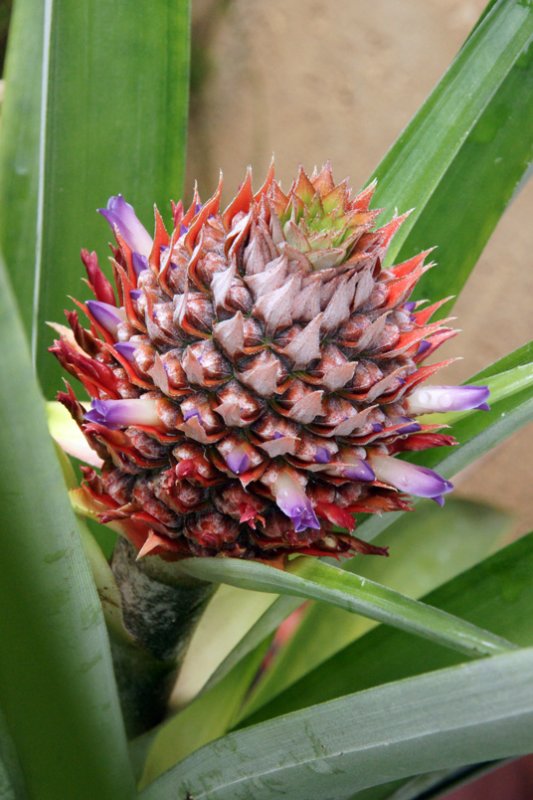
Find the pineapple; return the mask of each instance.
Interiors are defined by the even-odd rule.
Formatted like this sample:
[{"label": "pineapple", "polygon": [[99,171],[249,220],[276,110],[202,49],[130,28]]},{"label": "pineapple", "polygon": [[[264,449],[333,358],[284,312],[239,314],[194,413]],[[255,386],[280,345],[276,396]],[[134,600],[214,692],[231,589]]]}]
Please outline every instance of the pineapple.
[{"label": "pineapple", "polygon": [[263,186],[254,195],[250,171],[229,207],[219,211],[222,184],[204,205],[196,193],[189,210],[173,204],[173,229],[169,235],[157,210],[153,239],[120,194],[100,211],[112,227],[117,243],[112,261],[115,289],[101,270],[95,253],[81,251],[94,299],[77,305],[90,324],[84,329],[76,311],[65,312],[70,327],[55,325],[60,336],[51,349],[66,370],[79,379],[93,401],[88,411],[69,387],[59,395],[101,460],[101,471],[85,466],[81,495],[101,520],[121,531],[143,556],[156,553],[170,559],[192,556],[223,556],[276,560],[292,553],[327,555],[386,552],[355,537],[355,514],[409,509],[409,495],[431,498],[440,504],[453,485],[433,471],[396,458],[398,453],[455,443],[453,438],[415,420],[423,413],[487,407],[487,387],[424,386],[424,381],[448,362],[422,365],[455,332],[446,321],[430,321],[444,300],[429,306],[408,299],[418,280],[433,264],[425,262],[430,250],[386,269],[381,266],[390,241],[406,215],[374,230],[379,211],[370,209],[374,185],[353,197],[346,181],[336,184],[329,163],[309,177],[302,168],[286,195],[270,169]]}]

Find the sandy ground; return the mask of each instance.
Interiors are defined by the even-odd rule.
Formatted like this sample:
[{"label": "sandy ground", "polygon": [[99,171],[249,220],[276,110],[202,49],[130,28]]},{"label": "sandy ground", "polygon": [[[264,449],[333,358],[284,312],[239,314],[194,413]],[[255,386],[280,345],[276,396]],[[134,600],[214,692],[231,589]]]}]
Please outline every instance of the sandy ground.
[{"label": "sandy ground", "polygon": [[[215,187],[220,167],[224,172],[228,198],[241,181],[246,164],[252,164],[259,184],[274,152],[278,175],[287,186],[300,162],[309,169],[329,158],[339,179],[349,175],[355,188],[362,184],[448,66],[484,6],[484,0],[337,0],[333,4],[310,0],[194,0],[195,53],[203,58],[204,76],[194,96],[190,134],[188,192],[197,177],[201,193],[206,197]],[[520,194],[502,221],[455,308],[463,334],[447,347],[446,355],[463,355],[465,359],[449,369],[443,380],[450,383],[464,378],[533,337],[533,268],[532,184]],[[519,510],[518,531],[533,529],[533,431],[530,425],[461,476],[459,493]]]}]

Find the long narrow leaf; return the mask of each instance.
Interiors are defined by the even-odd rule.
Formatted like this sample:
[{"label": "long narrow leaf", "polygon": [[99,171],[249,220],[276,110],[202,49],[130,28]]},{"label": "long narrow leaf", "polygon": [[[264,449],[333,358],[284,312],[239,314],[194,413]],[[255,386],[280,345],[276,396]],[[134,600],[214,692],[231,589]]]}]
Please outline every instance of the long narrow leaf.
[{"label": "long narrow leaf", "polygon": [[212,676],[200,694],[182,711],[163,723],[148,737],[143,737],[133,742],[134,758],[139,752],[146,756],[141,786],[154,779],[191,752],[225,733],[238,718],[244,699],[258,673],[250,666],[257,666],[265,652],[265,645],[271,641],[271,635],[279,623],[279,610],[281,606],[285,617],[301,603],[300,599],[282,595],[273,602],[275,620],[271,620],[270,608],[266,610]]},{"label": "long narrow leaf", "polygon": [[257,562],[247,562],[237,559],[185,559],[179,563],[178,569],[187,575],[207,581],[228,583],[243,588],[294,595],[306,598],[328,602],[348,610],[411,632],[472,656],[489,655],[505,651],[514,647],[511,643],[433,608],[424,605],[382,585],[308,557],[299,557],[290,562],[286,570],[279,570]]},{"label": "long narrow leaf", "polygon": [[475,29],[443,78],[377,169],[378,186],[375,199],[377,205],[391,210],[415,208],[394,239],[388,254],[388,260],[402,260],[431,245],[438,245],[436,256],[439,266],[424,276],[417,287],[416,296],[436,299],[459,292],[531,161],[533,154],[533,61],[530,45],[533,34],[533,8],[520,0],[498,0]]},{"label": "long narrow leaf", "polygon": [[32,333],[34,355],[46,394],[54,394],[60,384],[60,370],[46,352],[50,339],[45,320],[61,320],[67,294],[79,294],[81,276],[80,247],[99,249],[103,256],[110,236],[106,223],[95,212],[113,194],[121,193],[133,204],[148,228],[152,227],[154,201],[166,211],[170,197],[179,196],[182,190],[188,89],[189,36],[189,0],[138,0],[134,3],[95,3],[90,0],[16,0],[6,73],[6,99],[2,114],[2,138],[0,144],[0,242],[8,262],[27,331]]},{"label": "long narrow leaf", "polygon": [[55,453],[47,431],[44,404],[33,379],[29,354],[6,275],[0,266],[0,338],[3,350],[2,379],[0,386],[0,505],[2,509],[2,558],[0,562],[0,640],[3,646],[0,661],[0,703],[25,776],[30,797],[48,800],[61,798],[131,800],[132,778],[104,622],[100,605],[89,573]]},{"label": "long narrow leaf", "polygon": [[[234,719],[246,717],[302,674],[375,624],[369,620],[328,605],[318,604],[309,611],[289,643],[281,651],[282,657],[270,663],[250,700],[242,707],[243,689],[246,685],[241,652],[256,652],[259,642],[263,642],[275,627],[269,624],[269,610],[253,628],[254,642],[245,637],[235,648],[208,684],[205,691],[189,705],[187,709],[162,725],[150,748],[145,770],[144,782],[152,780],[194,749],[227,732],[230,726],[229,703]],[[477,560],[486,552],[508,518],[501,514],[492,515],[487,508],[472,503],[452,501],[444,509],[428,508],[420,511],[411,519],[401,521],[395,534],[394,558],[388,559],[359,559],[358,568],[365,577],[382,577],[394,588],[406,591],[409,584],[410,596],[420,596],[429,588]],[[283,595],[276,603],[298,604],[299,600]],[[222,687],[240,686],[240,692],[226,692]],[[211,721],[207,727],[203,722],[207,712]],[[319,615],[313,612],[314,608],[329,612]]]},{"label": "long narrow leaf", "polygon": [[[415,513],[401,518],[381,536],[380,543],[386,538],[391,547],[389,559],[375,558],[355,558],[349,567],[361,576],[382,583],[413,598],[420,598],[439,585],[472,566],[488,554],[509,525],[510,519],[503,513],[477,503],[451,499],[443,509],[429,503],[420,505]],[[306,611],[290,641],[283,648],[246,703],[247,715],[339,650],[374,626],[374,622],[322,603],[312,603]]]},{"label": "long narrow leaf", "polygon": [[470,765],[449,770],[440,770],[404,780],[396,781],[367,789],[357,793],[349,800],[430,800],[434,798],[447,797],[449,793],[485,775],[507,761],[502,759]]},{"label": "long narrow leaf", "polygon": [[[461,655],[426,642],[420,644],[412,635],[379,627],[355,641],[311,671],[241,724],[249,724],[390,681],[453,665],[464,659]],[[530,577],[533,572],[533,534],[529,534],[427,595],[423,600],[452,614],[459,614],[480,627],[488,626],[497,633],[521,645],[533,646],[533,584]],[[335,674],[334,682],[328,678]]]},{"label": "long narrow leaf", "polygon": [[275,600],[271,594],[263,594],[221,585],[216,592],[202,616],[187,651],[174,693],[174,699],[181,705],[187,702],[203,688],[214,672],[257,620]]},{"label": "long narrow leaf", "polygon": [[[251,796],[267,800],[279,798],[281,790],[292,800],[307,800],[311,797],[328,797],[345,800],[363,788],[420,773],[459,766],[478,761],[523,754],[531,750],[533,719],[533,649],[529,648],[468,664],[393,683],[317,706],[231,734],[197,752],[149,786],[140,796],[144,800],[165,800],[188,795],[198,800],[248,800]],[[279,757],[283,742],[283,758]]]},{"label": "long narrow leaf", "polygon": [[163,772],[205,744],[218,738],[228,731],[236,721],[237,712],[259,668],[270,641],[267,640],[241,660],[237,668],[226,675],[211,691],[201,695],[197,700],[162,726],[154,738],[147,756],[140,784],[141,789],[146,786]]},{"label": "long narrow leaf", "polygon": [[3,800],[27,800],[27,794],[22,773],[14,745],[8,730],[5,720],[0,710],[0,797]]}]

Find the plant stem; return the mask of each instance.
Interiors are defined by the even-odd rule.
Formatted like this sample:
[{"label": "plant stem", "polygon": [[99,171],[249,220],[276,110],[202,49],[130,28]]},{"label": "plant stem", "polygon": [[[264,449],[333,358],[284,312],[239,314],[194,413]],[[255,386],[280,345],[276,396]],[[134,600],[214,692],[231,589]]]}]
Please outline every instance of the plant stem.
[{"label": "plant stem", "polygon": [[164,578],[154,566],[154,556],[138,562],[134,547],[124,539],[119,538],[114,552],[111,567],[121,595],[124,626],[135,641],[134,645],[111,632],[113,660],[126,727],[129,736],[136,736],[156,725],[165,715],[170,694],[196,625],[215,588],[215,584],[184,578],[182,582],[171,586],[164,582]]}]

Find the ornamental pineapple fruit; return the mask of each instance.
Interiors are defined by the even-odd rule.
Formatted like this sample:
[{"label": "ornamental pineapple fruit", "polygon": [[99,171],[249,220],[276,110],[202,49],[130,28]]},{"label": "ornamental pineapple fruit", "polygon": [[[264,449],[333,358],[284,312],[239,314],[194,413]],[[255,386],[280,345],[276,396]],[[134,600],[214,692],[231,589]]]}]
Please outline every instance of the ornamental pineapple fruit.
[{"label": "ornamental pineapple fruit", "polygon": [[196,194],[188,211],[173,203],[173,230],[169,235],[157,210],[153,239],[121,196],[112,197],[103,213],[117,238],[112,261],[115,289],[103,274],[95,253],[81,252],[94,300],[76,304],[90,323],[84,329],[75,310],[66,312],[70,328],[54,325],[60,336],[51,349],[66,370],[80,380],[93,401],[88,412],[69,387],[60,396],[101,461],[101,472],[86,467],[82,494],[100,520],[120,530],[143,555],[156,552],[167,558],[219,555],[276,560],[290,553],[325,555],[386,552],[354,537],[355,514],[408,509],[410,493],[440,502],[453,485],[434,472],[396,458],[398,453],[455,443],[453,438],[415,420],[424,412],[486,407],[486,387],[422,386],[445,363],[422,365],[455,331],[444,321],[429,321],[444,300],[429,306],[408,299],[420,276],[433,265],[424,263],[429,250],[389,269],[381,266],[390,241],[406,215],[373,230],[379,211],[370,210],[373,184],[353,198],[346,181],[335,185],[329,163],[309,178],[302,168],[286,195],[270,170],[263,186],[254,195],[250,171],[233,201],[222,213],[219,208],[222,185],[204,205]]}]

